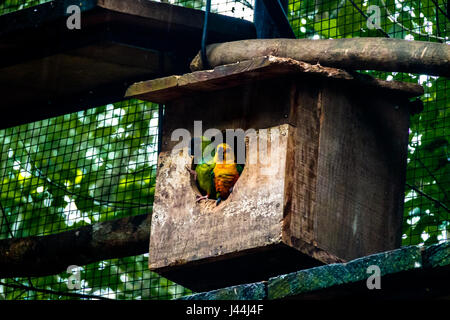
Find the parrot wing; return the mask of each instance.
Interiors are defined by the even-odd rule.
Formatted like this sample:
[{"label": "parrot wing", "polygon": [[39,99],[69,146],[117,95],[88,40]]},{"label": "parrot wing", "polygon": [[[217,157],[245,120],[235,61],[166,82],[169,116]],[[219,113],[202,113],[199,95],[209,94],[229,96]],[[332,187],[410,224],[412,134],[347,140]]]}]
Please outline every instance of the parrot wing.
[{"label": "parrot wing", "polygon": [[197,181],[200,191],[209,195],[211,194],[211,185],[210,174],[213,169],[214,169],[214,164],[203,163],[197,165],[195,170],[197,173]]}]

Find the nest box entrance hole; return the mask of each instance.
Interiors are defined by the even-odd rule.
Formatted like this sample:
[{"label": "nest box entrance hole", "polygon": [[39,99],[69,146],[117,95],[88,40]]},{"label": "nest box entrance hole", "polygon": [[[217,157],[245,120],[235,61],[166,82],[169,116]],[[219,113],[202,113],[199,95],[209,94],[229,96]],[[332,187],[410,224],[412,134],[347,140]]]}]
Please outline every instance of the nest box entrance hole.
[{"label": "nest box entrance hole", "polygon": [[[217,161],[229,164],[236,164],[239,175],[237,181],[244,172],[248,151],[249,138],[244,135],[236,135],[233,128],[228,135],[225,129],[219,133],[211,137],[193,137],[190,142],[189,149],[189,155],[193,158],[189,168],[191,175],[190,180],[192,189],[199,199],[207,201],[217,201],[218,195],[216,192],[210,195],[206,199],[207,191],[202,186],[198,176],[201,172],[214,166]],[[227,156],[224,150],[225,145],[228,152],[232,151],[232,156]],[[214,176],[210,176],[210,182],[214,183]],[[231,192],[237,182],[231,187]],[[225,203],[222,201],[218,205]],[[200,203],[204,203],[202,200]]]}]

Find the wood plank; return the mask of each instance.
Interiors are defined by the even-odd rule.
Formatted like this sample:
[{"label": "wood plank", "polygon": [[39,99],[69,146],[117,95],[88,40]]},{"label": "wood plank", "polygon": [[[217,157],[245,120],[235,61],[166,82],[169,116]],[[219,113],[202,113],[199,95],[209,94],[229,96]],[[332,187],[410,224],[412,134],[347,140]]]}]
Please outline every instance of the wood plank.
[{"label": "wood plank", "polygon": [[[200,10],[154,1],[116,0],[98,0],[98,6],[113,11],[124,14],[131,15],[136,19],[138,16],[144,18],[147,23],[154,21],[152,28],[159,24],[162,31],[168,32],[180,32],[184,34],[190,32],[198,32],[202,29],[204,16],[204,12]],[[215,13],[211,13],[209,17],[208,30],[208,36],[212,42],[218,39],[222,41],[233,38],[249,39],[255,37],[255,29],[252,22]]]},{"label": "wood plank", "polygon": [[190,92],[201,91],[211,91],[238,86],[256,79],[266,79],[278,77],[282,75],[303,75],[307,76],[349,81],[354,85],[373,87],[392,92],[408,97],[416,96],[423,93],[423,88],[416,84],[393,81],[386,81],[370,77],[357,74],[351,74],[343,70],[314,65],[288,58],[282,58],[270,56],[263,56],[233,64],[215,67],[213,70],[202,71],[198,71],[180,76],[174,76],[137,83],[133,84],[126,92],[126,97],[137,97],[141,99],[163,103],[185,96]]},{"label": "wood plank", "polygon": [[126,257],[145,253],[148,249],[149,233],[151,215],[143,214],[93,224],[66,231],[45,236],[33,236],[21,238],[10,238],[0,240],[0,278],[53,275],[66,271],[69,265],[77,264],[81,266],[98,261],[114,258]]},{"label": "wood plank", "polygon": [[409,120],[409,113],[406,107],[396,105],[395,100],[380,96],[374,91],[359,92],[350,87],[337,86],[327,83],[321,94],[319,109],[320,117],[320,135],[317,174],[317,185],[315,238],[319,246],[345,259],[352,259],[360,256],[396,248],[400,246],[403,211],[403,202]]},{"label": "wood plank", "polygon": [[[189,63],[200,48],[203,11],[152,1],[124,0],[80,0],[77,4],[81,6],[82,24],[81,30],[69,30],[66,26],[66,1],[58,0],[0,16],[0,46],[3,58],[0,62],[0,94],[8,100],[4,103],[12,110],[22,110],[28,107],[30,102],[43,108],[42,113],[34,112],[27,115],[27,121],[43,119],[44,115],[54,116],[94,106],[97,101],[106,101],[111,102],[123,99],[123,90],[119,96],[113,90],[109,92],[99,89],[109,84],[111,89],[146,79],[156,78],[173,74],[181,74],[189,71]],[[255,38],[255,29],[251,22],[211,13],[210,28],[210,40],[217,42]],[[17,113],[0,121],[0,128],[12,126],[26,120]],[[81,105],[77,96],[83,96]],[[55,105],[56,101],[61,104],[60,108]],[[65,109],[64,105],[72,105]]]},{"label": "wood plank", "polygon": [[[353,260],[345,264],[338,264],[322,266],[272,278],[268,280],[268,299],[288,299],[313,300],[346,299],[368,300],[387,299],[403,300],[408,299],[445,299],[449,297],[448,281],[450,277],[450,267],[449,260],[442,257],[449,256],[450,242],[444,243],[423,248],[417,246],[405,247],[395,250],[372,255]],[[367,273],[367,268],[372,265],[379,266],[381,273],[381,290],[369,290],[366,283],[367,279],[371,274]],[[428,259],[434,253],[439,257],[434,265],[430,264]]]},{"label": "wood plank", "polygon": [[[271,144],[270,135],[266,137],[261,136],[262,143],[266,138],[272,155],[269,169],[256,163],[251,164],[247,158],[245,168],[236,184],[230,197],[216,207],[215,201],[211,200],[198,203],[194,201],[196,194],[192,184],[190,174],[184,167],[191,165],[192,160],[185,149],[180,155],[165,150],[160,153],[153,211],[151,230],[149,266],[154,270],[161,268],[233,253],[280,243],[281,239],[281,228],[283,213],[284,183],[286,147],[289,127],[285,125],[271,129],[276,130],[280,129],[283,133],[276,145]],[[275,175],[269,175],[264,172],[271,168]]]},{"label": "wood plank", "polygon": [[408,248],[397,250],[380,255],[365,257],[351,261],[346,264],[338,264],[322,266],[293,273],[285,277],[277,277],[269,280],[268,285],[268,299],[275,299],[286,298],[290,296],[297,296],[306,293],[343,284],[365,280],[368,279],[367,268],[372,265],[378,265],[382,271],[381,276],[389,274],[411,270],[417,267],[421,262],[421,252],[419,248],[415,247]]},{"label": "wood plank", "polygon": [[[398,249],[356,259],[344,264],[336,264],[317,267],[286,274],[281,274],[262,282],[244,284],[191,295],[180,298],[178,300],[239,300],[243,299],[266,300],[284,299],[313,300],[347,299],[372,301],[376,300],[437,299],[449,299],[448,279],[450,281],[450,240],[443,243],[421,248],[414,246]],[[380,266],[381,276],[381,290],[368,290],[366,283],[367,279],[370,275],[366,269],[372,265]]]},{"label": "wood plank", "polygon": [[266,299],[266,285],[262,282],[254,283],[234,286],[197,294],[190,295],[177,299],[180,300],[261,300]]},{"label": "wood plank", "polygon": [[[0,120],[0,128],[8,127],[27,122],[39,120],[73,111],[79,111],[93,106],[96,99],[102,99],[108,103],[122,100],[128,83],[132,83],[137,79],[146,79],[161,75],[161,67],[158,61],[163,61],[166,70],[171,70],[175,67],[168,56],[164,58],[160,53],[140,50],[135,48],[111,43],[100,43],[102,44],[89,46],[46,57],[41,59],[28,61],[21,64],[0,68],[0,85],[3,96],[3,103],[0,109],[9,114],[8,119]],[[109,90],[103,89],[109,86]]]},{"label": "wood plank", "polygon": [[[447,44],[421,41],[409,41],[400,39],[367,37],[363,38],[321,39],[256,39],[210,44],[206,49],[211,68],[219,65],[230,64],[244,60],[248,60],[260,56],[270,55],[294,59],[307,62],[312,64],[319,63],[326,66],[348,70],[373,70],[389,72],[400,72],[426,74],[438,76],[450,76],[450,49]],[[191,70],[196,71],[204,69],[200,56],[198,53],[191,63]]]},{"label": "wood plank", "polygon": [[[182,71],[186,73],[190,61],[199,50],[201,38],[203,11],[152,1],[124,0],[81,0],[82,20],[82,28],[78,30],[68,30],[66,24],[65,1],[59,0],[0,16],[0,47],[4,56],[0,65],[10,65],[20,63],[26,60],[34,59],[95,43],[100,40],[113,40],[118,43],[130,45],[144,49],[148,49],[174,53],[187,64]],[[210,21],[210,40],[216,42],[229,41],[233,39],[247,39],[255,37],[255,29],[251,22],[217,14],[211,14]]]},{"label": "wood plank", "polygon": [[320,114],[318,107],[322,84],[320,80],[314,81],[297,81],[292,84],[290,94],[291,107],[289,117],[289,123],[293,124],[295,128],[288,145],[288,161],[286,175],[286,197],[283,241],[288,244],[324,262],[330,263],[342,261],[334,255],[318,249],[315,241],[314,224],[316,217],[316,188],[318,161],[319,138],[321,131],[319,118]]}]

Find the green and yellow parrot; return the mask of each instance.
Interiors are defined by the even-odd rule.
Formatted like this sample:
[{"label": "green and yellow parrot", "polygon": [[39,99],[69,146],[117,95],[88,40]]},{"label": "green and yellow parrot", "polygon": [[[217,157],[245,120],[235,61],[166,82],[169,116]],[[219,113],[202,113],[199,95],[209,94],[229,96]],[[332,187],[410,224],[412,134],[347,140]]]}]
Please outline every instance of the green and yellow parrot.
[{"label": "green and yellow parrot", "polygon": [[215,166],[212,173],[213,173],[214,184],[216,192],[216,205],[218,205],[221,200],[225,200],[231,193],[235,184],[243,170],[243,167],[235,163],[235,158],[234,153],[231,147],[228,144],[224,143],[217,146],[216,151],[214,158]]}]

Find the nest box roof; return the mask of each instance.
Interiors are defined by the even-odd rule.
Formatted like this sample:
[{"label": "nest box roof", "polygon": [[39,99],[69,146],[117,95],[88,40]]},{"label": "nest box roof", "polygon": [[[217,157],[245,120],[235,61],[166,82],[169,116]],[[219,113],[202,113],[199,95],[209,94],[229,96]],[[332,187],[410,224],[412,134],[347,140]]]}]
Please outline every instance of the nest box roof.
[{"label": "nest box roof", "polygon": [[283,58],[271,56],[264,56],[231,64],[219,66],[211,70],[198,71],[182,75],[175,75],[147,81],[138,82],[130,86],[125,94],[127,98],[133,97],[158,103],[166,103],[172,100],[196,93],[219,90],[238,86],[253,80],[261,80],[290,75],[301,74],[306,76],[348,81],[361,85],[391,92],[397,95],[409,98],[418,96],[424,93],[423,87],[417,84],[394,81],[387,81],[374,78],[368,75],[357,73],[351,73],[345,70],[322,66],[318,64],[314,65],[288,58]]}]

